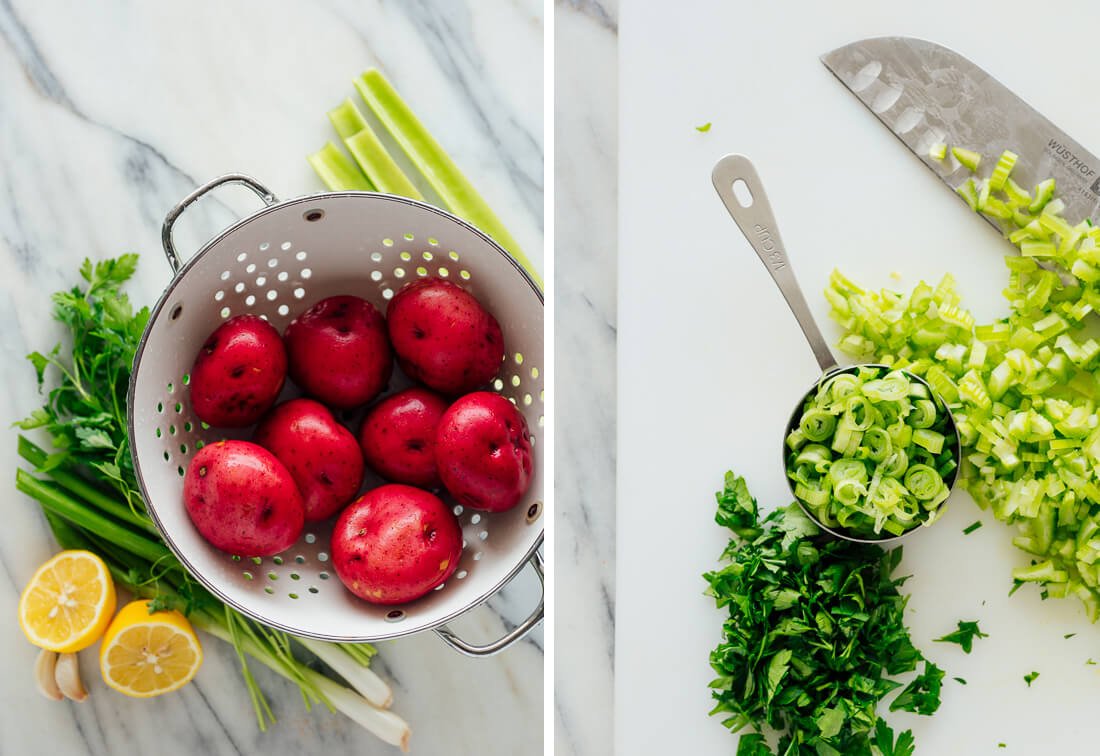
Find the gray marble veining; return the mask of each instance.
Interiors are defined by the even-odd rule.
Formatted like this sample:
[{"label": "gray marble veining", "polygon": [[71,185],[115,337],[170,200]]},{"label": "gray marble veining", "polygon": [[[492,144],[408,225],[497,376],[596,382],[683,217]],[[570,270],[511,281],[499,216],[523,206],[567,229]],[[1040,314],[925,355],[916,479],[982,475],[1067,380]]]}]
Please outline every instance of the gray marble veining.
[{"label": "gray marble veining", "polygon": [[[166,210],[203,180],[230,171],[250,172],[285,197],[322,190],[303,158],[333,137],[324,113],[353,92],[351,78],[374,64],[382,67],[512,231],[537,266],[542,263],[542,4],[536,0],[480,2],[296,2],[82,3],[0,1],[0,314],[7,324],[0,336],[0,427],[6,428],[40,402],[26,352],[51,347],[60,333],[49,318],[49,293],[73,285],[80,260],[140,251],[143,259],[130,291],[135,302],[152,302],[168,281],[169,270],[160,253],[160,225]],[[305,712],[298,691],[260,666],[253,671],[280,722],[260,733],[230,646],[205,638],[206,661],[194,683],[177,693],[149,701],[128,699],[107,689],[99,678],[94,648],[81,654],[82,673],[91,694],[84,704],[49,702],[35,693],[31,673],[35,653],[14,623],[19,592],[33,571],[55,548],[35,504],[8,487],[0,538],[0,657],[0,754],[207,754],[392,753],[392,749],[341,716],[321,709]],[[414,754],[533,754],[542,752],[543,688],[541,631],[503,655],[482,661],[462,658],[429,633],[381,644],[375,667],[394,687],[394,709],[412,724]],[[454,624],[471,639],[487,640],[528,614],[537,599],[537,582],[526,572],[496,598]],[[254,208],[254,198],[229,192],[190,215],[177,240],[181,249],[193,249],[233,215]],[[0,432],[0,479],[11,482],[16,467],[15,432]]]},{"label": "gray marble veining", "polygon": [[556,324],[555,339],[557,419],[555,496],[557,501],[555,581],[555,752],[580,756],[605,756],[612,753],[615,520],[617,175],[617,1],[559,0],[555,5],[556,63],[555,206]]}]

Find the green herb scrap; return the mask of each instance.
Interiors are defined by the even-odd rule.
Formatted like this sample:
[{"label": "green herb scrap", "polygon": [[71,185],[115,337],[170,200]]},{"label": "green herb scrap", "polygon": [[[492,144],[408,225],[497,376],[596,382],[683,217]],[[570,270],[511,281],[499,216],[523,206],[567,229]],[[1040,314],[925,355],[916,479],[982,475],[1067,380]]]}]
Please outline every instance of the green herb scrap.
[{"label": "green herb scrap", "polygon": [[718,493],[717,522],[735,533],[723,555],[724,566],[704,576],[717,606],[728,610],[721,641],[709,657],[717,678],[710,684],[716,704],[713,711],[733,733],[749,727],[756,732],[741,735],[738,756],[774,754],[762,732],[765,727],[779,731],[778,754],[789,754],[909,756],[913,749],[913,735],[907,730],[894,739],[893,732],[876,714],[876,706],[902,684],[893,677],[915,670],[922,661],[924,669],[890,707],[929,715],[937,709],[942,672],[913,645],[903,615],[907,600],[898,590],[905,579],[892,576],[901,558],[901,549],[886,551],[878,547],[821,537],[819,529],[794,503],[762,518],[743,478],[727,472],[724,490]]},{"label": "green herb scrap", "polygon": [[706,123],[699,126],[695,127],[698,132],[705,133],[710,131],[712,125],[711,121]]},{"label": "green herb scrap", "polygon": [[931,715],[937,710],[940,704],[940,696],[942,681],[945,673],[933,663],[925,660],[924,665],[924,671],[905,687],[903,691],[896,697],[889,707],[891,711],[903,710],[925,715]]},{"label": "green herb scrap", "polygon": [[910,756],[914,753],[915,744],[912,732],[907,730],[900,733],[895,742],[892,730],[883,719],[879,719],[875,729],[873,743],[882,756]]},{"label": "green herb scrap", "polygon": [[1032,672],[1024,676],[1024,680],[1029,688],[1030,688],[1033,681],[1039,677],[1039,672],[1033,670]]},{"label": "green herb scrap", "polygon": [[965,653],[969,654],[972,649],[973,640],[976,638],[989,638],[988,634],[982,632],[979,627],[977,621],[970,622],[964,621],[957,621],[958,630],[936,639],[934,642],[945,642],[959,644]]},{"label": "green herb scrap", "polygon": [[983,526],[981,521],[975,521],[975,522],[965,528],[962,531],[966,536]]}]

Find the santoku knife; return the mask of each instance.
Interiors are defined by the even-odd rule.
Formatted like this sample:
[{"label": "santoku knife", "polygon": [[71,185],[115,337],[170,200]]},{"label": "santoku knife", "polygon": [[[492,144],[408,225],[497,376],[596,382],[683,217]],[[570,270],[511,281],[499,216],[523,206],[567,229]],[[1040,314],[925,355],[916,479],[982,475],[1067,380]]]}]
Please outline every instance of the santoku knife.
[{"label": "santoku knife", "polygon": [[858,41],[832,51],[820,58],[828,69],[876,115],[912,152],[953,190],[964,182],[970,172],[949,154],[943,162],[929,157],[930,148],[939,142],[980,152],[986,161],[994,161],[1006,148],[1020,155],[1012,177],[1027,189],[1044,179],[1055,178],[1058,195],[1067,205],[1062,215],[1073,224],[1087,218],[1100,225],[1100,160],[982,69],[958,53],[937,44],[909,37],[882,37]]}]

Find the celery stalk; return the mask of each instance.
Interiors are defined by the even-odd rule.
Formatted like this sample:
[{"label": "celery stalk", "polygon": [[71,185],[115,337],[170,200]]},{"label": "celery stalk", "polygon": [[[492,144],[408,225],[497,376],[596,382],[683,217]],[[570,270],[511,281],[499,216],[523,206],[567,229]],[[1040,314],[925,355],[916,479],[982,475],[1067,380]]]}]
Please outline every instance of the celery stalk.
[{"label": "celery stalk", "polygon": [[374,187],[358,167],[351,162],[334,144],[328,142],[319,151],[308,156],[307,160],[330,191],[373,191]]},{"label": "celery stalk", "polygon": [[88,530],[102,534],[118,546],[151,562],[161,559],[174,559],[172,552],[165,546],[133,531],[108,517],[84,506],[50,484],[37,479],[22,469],[16,471],[16,488],[35,499],[48,511]]},{"label": "celery stalk", "polygon": [[953,156],[964,166],[972,172],[976,172],[981,161],[981,155],[974,151],[960,147],[953,147],[951,151]]},{"label": "celery stalk", "polygon": [[346,98],[340,105],[328,112],[329,119],[341,140],[345,140],[368,126],[366,120],[350,98]]},{"label": "celery stalk", "polygon": [[379,191],[418,200],[425,199],[422,194],[389,155],[373,130],[369,126],[344,140],[345,145],[356,161]]},{"label": "celery stalk", "polygon": [[[133,511],[127,506],[116,501],[82,478],[61,467],[48,470],[44,473],[68,491],[82,498],[105,512],[129,524],[140,528],[152,535],[159,537],[159,533],[147,514]],[[24,436],[19,435],[17,445],[19,455],[37,468],[41,467],[48,457],[47,453]]]},{"label": "celery stalk", "polygon": [[328,113],[331,123],[360,168],[378,191],[423,201],[423,196],[388,153],[355,104],[349,98]]},{"label": "celery stalk", "polygon": [[379,70],[371,69],[355,80],[355,86],[364,100],[439,196],[450,211],[473,224],[496,241],[516,259],[541,286],[541,279],[510,233],[439,143],[431,135]]}]

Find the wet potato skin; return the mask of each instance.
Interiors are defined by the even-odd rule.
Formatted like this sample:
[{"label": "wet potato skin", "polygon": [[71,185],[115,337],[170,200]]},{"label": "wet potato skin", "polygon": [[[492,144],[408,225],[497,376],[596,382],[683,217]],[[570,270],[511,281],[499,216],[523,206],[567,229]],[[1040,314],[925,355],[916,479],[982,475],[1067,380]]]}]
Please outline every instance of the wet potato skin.
[{"label": "wet potato skin", "polygon": [[189,386],[192,406],[199,419],[214,427],[243,427],[253,424],[273,405],[283,386],[287,372],[287,355],[279,332],[263,319],[252,315],[240,315],[225,321],[206,340],[196,356],[190,375]]},{"label": "wet potato skin", "polygon": [[437,470],[435,450],[436,434],[439,422],[449,403],[444,397],[427,389],[414,387],[385,398],[373,407],[364,418],[359,433],[359,442],[368,465],[381,476],[391,481],[432,489],[441,487],[442,483]]},{"label": "wet potato skin", "polygon": [[484,387],[497,375],[505,354],[503,338],[499,324],[474,296],[452,282],[436,278],[423,278],[408,284],[395,295],[387,307],[387,329],[400,367],[409,377],[445,395],[456,396]]},{"label": "wet potato skin", "polygon": [[340,425],[325,406],[311,399],[299,398],[279,404],[266,415],[255,431],[253,441],[275,455],[289,471],[303,499],[306,521],[323,520],[335,514],[355,497],[363,480],[364,464],[358,443],[350,431]]},{"label": "wet potato skin", "polygon": [[297,541],[304,527],[304,508],[301,496],[289,472],[275,456],[261,447],[247,441],[227,440],[203,446],[193,457],[184,477],[184,504],[193,523],[207,541],[223,551],[245,557],[274,555],[288,548]]},{"label": "wet potato skin", "polygon": [[455,401],[444,414],[437,431],[436,452],[437,464],[444,486],[464,506],[495,512],[508,510],[518,504],[529,485],[533,467],[529,431],[522,413],[505,397],[491,392],[473,392]]},{"label": "wet potato skin", "polygon": [[369,491],[346,508],[338,519],[333,533],[331,548],[334,569],[345,586],[354,594],[371,603],[389,605],[406,603],[421,597],[449,578],[457,567],[462,551],[462,534],[456,517],[438,497],[419,488],[398,484],[387,484]]},{"label": "wet potato skin", "polygon": [[350,409],[369,402],[385,390],[392,373],[393,357],[383,316],[372,304],[358,297],[345,295],[327,298],[314,305],[291,322],[284,331],[290,377],[306,394],[335,409]]}]

